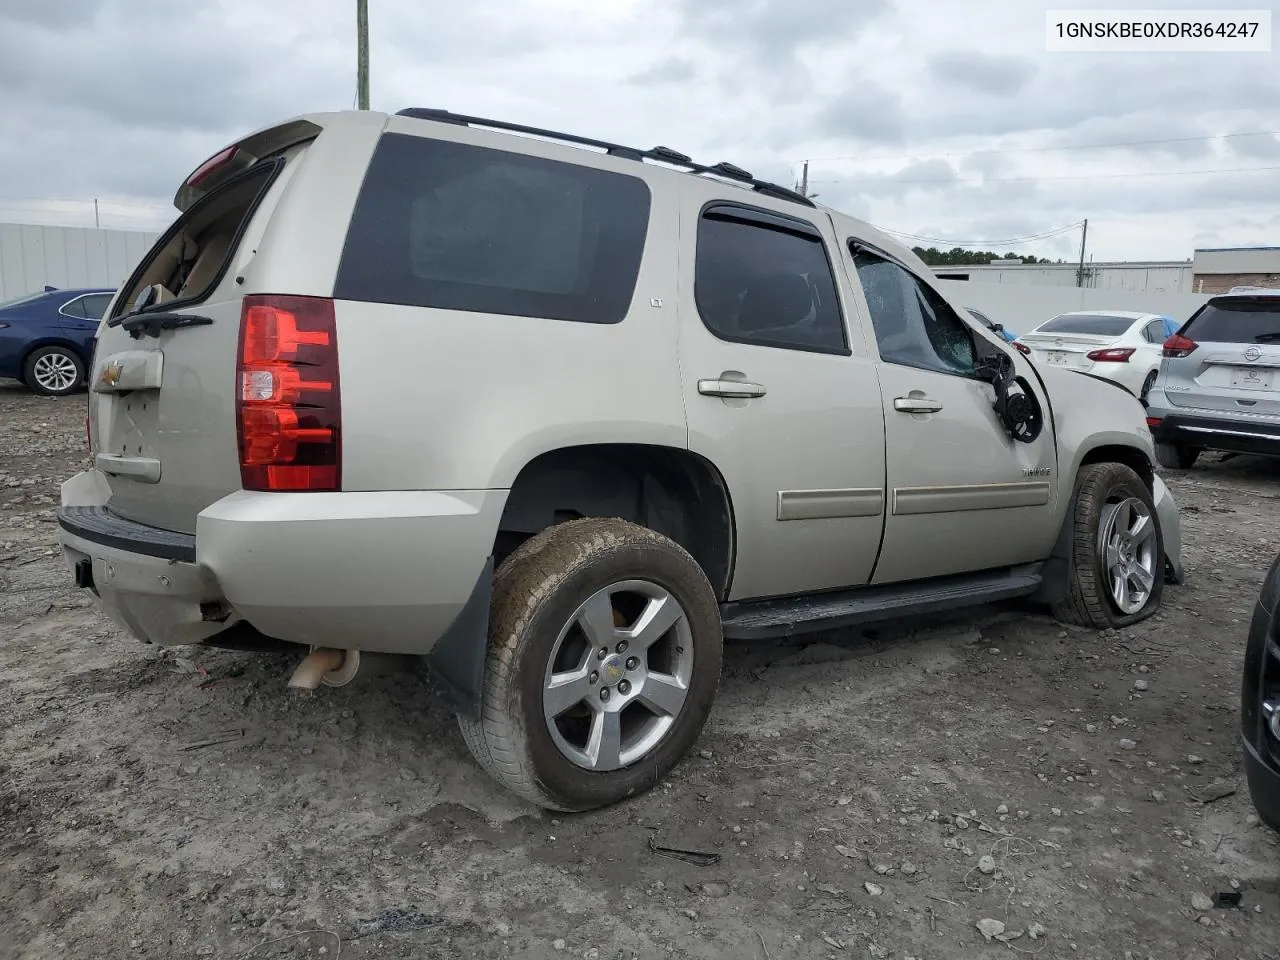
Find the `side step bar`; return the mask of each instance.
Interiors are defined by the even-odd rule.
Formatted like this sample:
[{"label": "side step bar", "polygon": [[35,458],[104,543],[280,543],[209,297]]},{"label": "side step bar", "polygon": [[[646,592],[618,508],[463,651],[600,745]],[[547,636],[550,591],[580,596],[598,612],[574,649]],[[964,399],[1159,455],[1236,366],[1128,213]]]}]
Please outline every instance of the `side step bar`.
[{"label": "side step bar", "polygon": [[752,640],[783,638],[884,620],[967,607],[1033,594],[1039,590],[1042,581],[1039,564],[1010,570],[946,577],[920,582],[869,587],[803,597],[726,603],[720,606],[725,639]]}]

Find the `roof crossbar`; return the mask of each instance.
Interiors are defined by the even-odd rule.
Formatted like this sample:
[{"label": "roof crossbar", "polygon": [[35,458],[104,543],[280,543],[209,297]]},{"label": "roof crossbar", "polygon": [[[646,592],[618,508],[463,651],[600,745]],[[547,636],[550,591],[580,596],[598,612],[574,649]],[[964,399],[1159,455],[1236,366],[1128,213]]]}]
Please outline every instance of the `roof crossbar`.
[{"label": "roof crossbar", "polygon": [[482,127],[546,138],[605,151],[608,155],[641,162],[649,160],[679,167],[698,175],[708,175],[745,185],[762,194],[812,207],[816,206],[811,199],[798,192],[774,183],[756,179],[747,171],[733,164],[723,161],[713,165],[705,165],[694,162],[689,156],[662,145],[643,150],[581,136],[508,122],[453,113],[440,108],[406,108],[397,112],[397,116],[468,126]]}]

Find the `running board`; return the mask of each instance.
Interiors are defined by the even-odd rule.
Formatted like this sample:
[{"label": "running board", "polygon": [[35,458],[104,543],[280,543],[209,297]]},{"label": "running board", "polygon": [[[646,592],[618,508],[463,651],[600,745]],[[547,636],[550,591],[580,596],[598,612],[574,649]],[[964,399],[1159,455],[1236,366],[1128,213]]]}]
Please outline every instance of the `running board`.
[{"label": "running board", "polygon": [[869,587],[793,598],[725,603],[720,606],[725,639],[752,640],[781,638],[878,621],[973,606],[1036,593],[1042,584],[1039,565],[1011,570],[948,577],[920,582]]}]

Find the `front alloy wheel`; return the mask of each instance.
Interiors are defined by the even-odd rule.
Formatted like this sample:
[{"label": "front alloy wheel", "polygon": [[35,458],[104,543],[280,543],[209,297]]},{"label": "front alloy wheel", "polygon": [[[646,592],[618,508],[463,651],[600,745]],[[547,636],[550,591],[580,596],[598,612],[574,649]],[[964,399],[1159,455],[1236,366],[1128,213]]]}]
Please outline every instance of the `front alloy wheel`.
[{"label": "front alloy wheel", "polygon": [[1067,595],[1053,606],[1054,615],[1064,622],[1101,629],[1125,626],[1146,618],[1158,609],[1164,585],[1164,556],[1160,528],[1151,493],[1136,472],[1124,463],[1092,463],[1081,468],[1076,481],[1071,515]]}]

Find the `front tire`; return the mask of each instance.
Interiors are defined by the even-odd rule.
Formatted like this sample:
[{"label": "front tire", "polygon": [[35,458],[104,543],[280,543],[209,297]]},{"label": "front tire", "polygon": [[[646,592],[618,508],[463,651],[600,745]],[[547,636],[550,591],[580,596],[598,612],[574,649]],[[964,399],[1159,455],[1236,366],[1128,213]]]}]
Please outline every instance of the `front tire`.
[{"label": "front tire", "polygon": [[505,560],[494,578],[490,642],[479,718],[458,717],[463,736],[478,763],[501,784],[540,807],[564,811],[581,811],[605,806],[653,788],[691,748],[703,728],[718,686],[722,659],[722,637],[717,598],[703,571],[685,550],[659,533],[621,520],[591,518],[554,525],[531,538]]},{"label": "front tire", "polygon": [[1157,462],[1163,467],[1170,469],[1191,469],[1197,461],[1202,451],[1198,448],[1163,442],[1159,442],[1155,444]]},{"label": "front tire", "polygon": [[51,345],[36,349],[27,358],[24,365],[24,383],[36,393],[48,396],[66,396],[78,390],[85,380],[85,364],[75,352],[64,346]]},{"label": "front tire", "polygon": [[1054,607],[1054,615],[1063,622],[1100,629],[1127,626],[1149,617],[1159,608],[1164,582],[1163,543],[1156,510],[1149,490],[1131,467],[1117,463],[1096,463],[1081,468],[1075,487],[1068,597]]}]

